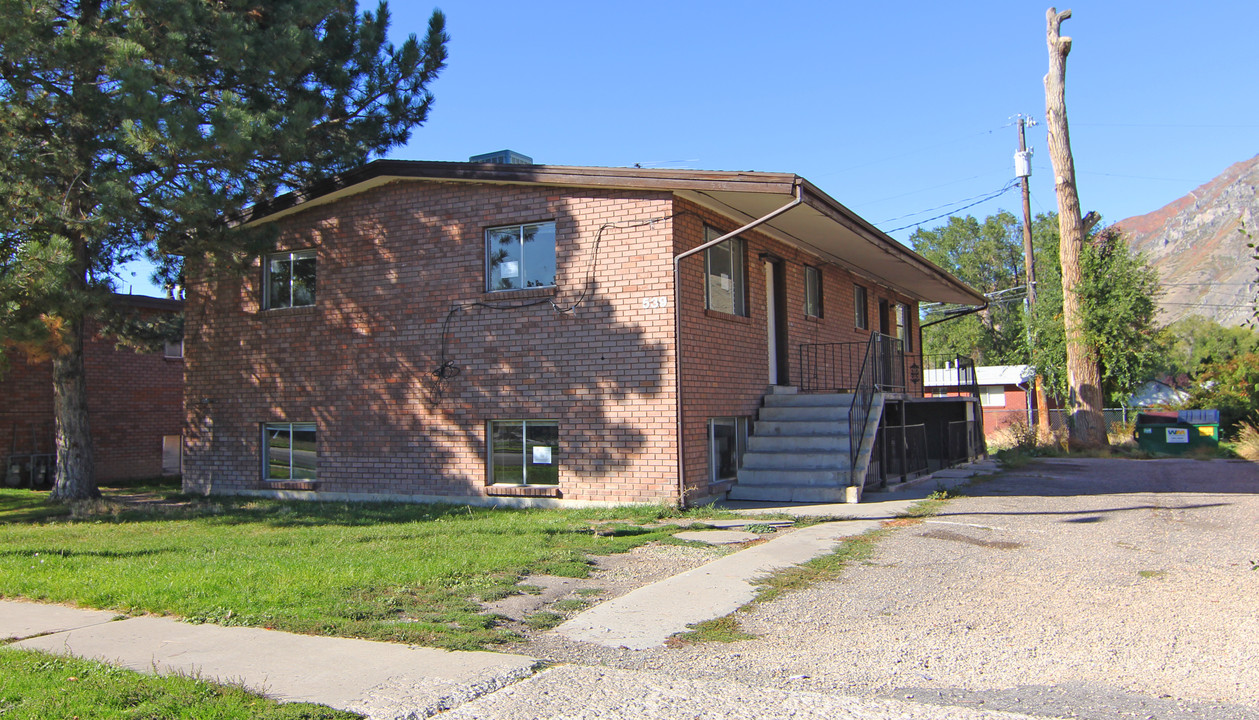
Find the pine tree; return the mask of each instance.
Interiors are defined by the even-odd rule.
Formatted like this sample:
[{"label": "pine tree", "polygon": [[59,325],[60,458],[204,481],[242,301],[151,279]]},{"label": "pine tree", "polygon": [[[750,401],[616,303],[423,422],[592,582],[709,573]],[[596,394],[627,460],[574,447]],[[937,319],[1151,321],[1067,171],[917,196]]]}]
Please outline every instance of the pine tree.
[{"label": "pine tree", "polygon": [[52,356],[57,448],[55,499],[76,499],[97,496],[85,395],[83,344],[89,328],[112,323],[108,301],[117,266],[143,256],[155,261],[165,282],[177,282],[182,256],[205,256],[225,262],[259,250],[268,237],[237,226],[249,207],[263,206],[287,190],[308,185],[402,144],[426,118],[434,98],[427,88],[446,63],[444,15],[434,11],[422,41],[412,35],[397,48],[386,40],[389,12],[384,1],[374,13],[359,13],[353,0],[81,0],[0,0],[0,193],[7,207],[0,223],[0,342],[40,350]]}]

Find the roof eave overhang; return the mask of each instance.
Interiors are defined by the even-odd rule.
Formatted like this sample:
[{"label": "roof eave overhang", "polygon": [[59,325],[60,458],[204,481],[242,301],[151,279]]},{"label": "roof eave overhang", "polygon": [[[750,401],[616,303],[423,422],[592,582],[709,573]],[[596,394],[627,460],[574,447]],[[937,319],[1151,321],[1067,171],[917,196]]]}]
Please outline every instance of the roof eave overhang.
[{"label": "roof eave overhang", "polygon": [[738,220],[748,221],[764,216],[795,199],[797,184],[802,188],[803,204],[759,226],[757,230],[857,274],[887,286],[914,300],[972,305],[985,303],[983,296],[915,252],[894,240],[801,177],[783,173],[673,170],[379,160],[302,191],[290,193],[265,206],[256,207],[244,224],[251,225],[273,222],[287,216],[398,181],[463,182],[665,191]]}]

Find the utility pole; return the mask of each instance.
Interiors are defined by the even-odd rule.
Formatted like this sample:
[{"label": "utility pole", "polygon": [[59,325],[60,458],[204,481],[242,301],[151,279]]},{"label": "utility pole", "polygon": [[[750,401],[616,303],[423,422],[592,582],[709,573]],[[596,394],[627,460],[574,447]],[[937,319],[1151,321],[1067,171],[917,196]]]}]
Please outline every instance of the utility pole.
[{"label": "utility pole", "polygon": [[[1031,320],[1036,298],[1036,277],[1033,244],[1029,181],[1031,170],[1031,160],[1032,152],[1027,149],[1025,125],[1036,125],[1036,121],[1020,113],[1017,119],[1019,149],[1015,157],[1016,174],[1020,179],[1023,210],[1023,236],[1026,288],[1026,300],[1029,346],[1030,351],[1032,337]],[[1034,388],[1034,407],[1039,438],[1046,441],[1051,434],[1049,418],[1047,395],[1044,388],[1043,378],[1039,372],[1035,375]]]}]

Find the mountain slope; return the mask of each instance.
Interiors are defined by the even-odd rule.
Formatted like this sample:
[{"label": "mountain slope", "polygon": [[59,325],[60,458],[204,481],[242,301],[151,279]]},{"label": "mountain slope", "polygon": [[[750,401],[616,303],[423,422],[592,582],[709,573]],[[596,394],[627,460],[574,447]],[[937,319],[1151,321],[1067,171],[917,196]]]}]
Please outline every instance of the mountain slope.
[{"label": "mountain slope", "polygon": [[1240,231],[1240,220],[1255,239],[1259,239],[1259,158],[1259,154],[1252,159],[1234,164],[1223,173],[1185,196],[1149,214],[1125,219],[1115,224],[1125,233],[1132,248],[1146,254],[1159,272],[1164,288],[1159,321],[1167,323],[1189,315],[1199,315],[1214,319],[1224,325],[1239,325],[1252,316],[1252,304],[1256,291],[1256,265],[1247,246],[1248,240]]}]

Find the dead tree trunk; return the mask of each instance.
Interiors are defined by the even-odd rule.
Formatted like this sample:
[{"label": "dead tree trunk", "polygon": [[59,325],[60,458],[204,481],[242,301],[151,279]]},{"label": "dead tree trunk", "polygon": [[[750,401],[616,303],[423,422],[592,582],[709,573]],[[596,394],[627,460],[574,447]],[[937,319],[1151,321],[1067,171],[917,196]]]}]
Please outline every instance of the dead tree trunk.
[{"label": "dead tree trunk", "polygon": [[1060,23],[1071,16],[1070,9],[1059,13],[1052,6],[1047,12],[1047,37],[1049,57],[1049,71],[1045,78],[1048,146],[1055,174],[1055,187],[1059,212],[1060,248],[1068,379],[1073,401],[1070,443],[1083,447],[1100,447],[1109,444],[1101,405],[1103,400],[1097,350],[1086,336],[1084,310],[1076,291],[1081,281],[1080,255],[1084,246],[1086,230],[1079,203],[1065,107],[1065,81],[1066,59],[1071,47],[1071,38],[1060,36]]}]

